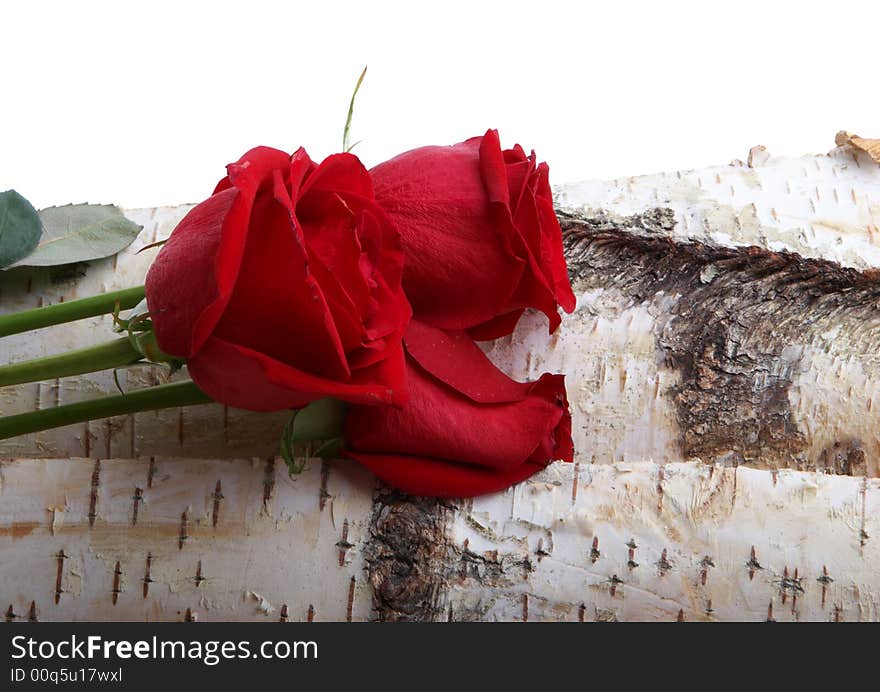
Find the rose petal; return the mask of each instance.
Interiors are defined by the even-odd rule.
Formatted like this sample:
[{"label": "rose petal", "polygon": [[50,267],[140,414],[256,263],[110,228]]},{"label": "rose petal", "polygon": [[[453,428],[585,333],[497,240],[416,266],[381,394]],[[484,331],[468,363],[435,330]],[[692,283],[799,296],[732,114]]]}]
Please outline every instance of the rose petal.
[{"label": "rose petal", "polygon": [[477,341],[488,341],[497,339],[513,333],[524,311],[523,309],[518,309],[504,314],[468,330],[468,334]]},{"label": "rose petal", "polygon": [[212,398],[233,407],[256,411],[270,411],[301,407],[317,399],[330,396],[362,404],[399,404],[406,400],[406,391],[402,350],[389,347],[388,356],[374,365],[357,371],[349,382],[340,382],[311,375],[256,351],[212,336],[198,353],[187,362],[189,373],[198,386]]},{"label": "rose petal", "polygon": [[544,380],[528,385],[529,394],[511,403],[478,404],[439,382],[411,360],[407,363],[408,403],[402,407],[352,407],[347,418],[345,436],[349,449],[360,452],[389,453],[445,459],[505,471],[509,471],[531,458],[537,448],[554,437],[553,432],[563,415],[563,410],[552,383]]},{"label": "rose petal", "polygon": [[[227,165],[227,176],[220,180],[214,189],[214,194],[234,186],[240,189],[245,188],[255,191],[261,181],[273,170],[285,167],[289,162],[291,158],[287,153],[270,147],[260,146],[252,149],[245,153],[237,162]],[[301,148],[299,151],[304,152]]]},{"label": "rose petal", "polygon": [[212,332],[220,320],[233,292],[244,255],[254,201],[261,184],[271,184],[271,172],[288,166],[290,158],[284,152],[267,147],[259,147],[249,151],[237,162],[226,167],[230,184],[239,191],[223,222],[222,239],[215,252],[215,273],[218,296],[201,314],[195,324],[192,351],[197,351]]},{"label": "rose petal", "polygon": [[576,299],[572,289],[564,256],[561,227],[553,205],[551,189],[549,183],[549,168],[546,163],[540,163],[536,172],[537,177],[535,198],[542,235],[542,246],[541,265],[549,271],[550,282],[554,289],[554,295],[564,311],[570,313],[576,308]]},{"label": "rose petal", "polygon": [[344,350],[323,293],[310,269],[304,248],[299,239],[289,199],[280,178],[276,178],[275,197],[263,193],[258,197],[252,215],[260,220],[259,227],[251,225],[238,279],[215,333],[221,339],[253,349],[294,367],[331,379],[347,380],[350,375]]},{"label": "rose petal", "polygon": [[404,339],[408,353],[426,371],[461,394],[479,403],[504,403],[522,400],[528,394],[531,384],[517,382],[510,378],[494,365],[467,334],[462,332],[446,332],[414,319],[409,326]]},{"label": "rose petal", "polygon": [[356,460],[368,468],[377,476],[390,485],[412,495],[453,498],[467,498],[502,491],[528,478],[543,469],[547,465],[528,462],[506,471],[500,471],[453,463],[446,461],[412,456],[362,453],[345,450],[342,454]]},{"label": "rose petal", "polygon": [[183,358],[189,357],[197,348],[194,327],[202,313],[219,298],[215,273],[215,257],[221,240],[224,221],[240,193],[234,189],[228,189],[209,198],[192,209],[178,225],[151,266],[146,279],[146,290],[157,340],[164,352]]},{"label": "rose petal", "polygon": [[408,152],[371,169],[377,200],[399,230],[406,259],[404,270],[404,286],[418,318],[445,329],[465,329],[489,320],[504,311],[504,306],[520,279],[525,263],[508,251],[506,240],[498,228],[487,200],[479,160],[480,137],[450,147],[426,147]]}]

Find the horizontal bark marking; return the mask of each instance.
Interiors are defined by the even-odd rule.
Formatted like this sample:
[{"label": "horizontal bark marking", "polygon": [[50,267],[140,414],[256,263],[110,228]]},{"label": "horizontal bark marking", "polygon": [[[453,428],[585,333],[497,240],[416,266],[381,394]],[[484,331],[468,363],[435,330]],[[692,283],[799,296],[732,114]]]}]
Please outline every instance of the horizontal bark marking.
[{"label": "horizontal bark marking", "polygon": [[838,473],[865,473],[865,453],[860,439],[838,440],[816,459],[810,459],[805,431],[798,428],[790,406],[789,390],[800,366],[804,348],[820,342],[820,336],[835,328],[834,348],[845,356],[861,359],[872,383],[880,379],[880,270],[858,271],[829,261],[755,247],[721,247],[699,242],[677,242],[668,237],[675,224],[672,210],[660,208],[622,219],[603,212],[582,215],[560,214],[570,274],[577,290],[616,289],[634,304],[649,304],[656,315],[655,333],[658,349],[666,364],[681,373],[681,384],[668,391],[677,412],[683,456],[723,463],[756,463],[769,467],[813,468],[821,466]]}]

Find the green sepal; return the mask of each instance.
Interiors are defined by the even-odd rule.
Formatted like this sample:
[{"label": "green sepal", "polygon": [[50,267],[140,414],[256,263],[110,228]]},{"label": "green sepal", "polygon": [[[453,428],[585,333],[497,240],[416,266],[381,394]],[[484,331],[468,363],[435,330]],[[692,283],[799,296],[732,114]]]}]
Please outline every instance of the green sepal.
[{"label": "green sepal", "polygon": [[347,409],[344,402],[329,397],[315,401],[303,408],[293,412],[284,429],[280,442],[280,453],[292,476],[301,473],[310,459],[315,458],[328,459],[338,457],[343,445],[343,426]]},{"label": "green sepal", "polygon": [[161,350],[156,339],[149,311],[139,312],[140,306],[146,306],[146,302],[141,300],[141,303],[133,309],[133,316],[127,319],[122,318],[118,315],[120,310],[118,302],[112,316],[114,323],[114,330],[118,333],[127,333],[128,337],[133,348],[149,362],[154,363],[164,363],[169,365],[171,374],[177,372],[185,364],[185,360],[170,355]]}]

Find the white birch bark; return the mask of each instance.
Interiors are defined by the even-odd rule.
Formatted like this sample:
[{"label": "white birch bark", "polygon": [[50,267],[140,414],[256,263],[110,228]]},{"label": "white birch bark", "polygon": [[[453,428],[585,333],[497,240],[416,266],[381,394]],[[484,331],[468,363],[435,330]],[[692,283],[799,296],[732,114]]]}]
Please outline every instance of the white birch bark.
[{"label": "white birch bark", "polygon": [[[205,619],[728,619],[880,619],[880,484],[880,297],[880,280],[870,272],[880,264],[880,168],[865,155],[844,147],[827,155],[769,161],[756,149],[751,164],[561,187],[557,205],[574,216],[564,222],[579,308],[549,337],[542,317],[528,316],[513,336],[489,347],[490,357],[517,377],[534,377],[545,371],[566,372],[574,420],[576,464],[557,464],[513,490],[468,502],[444,504],[407,498],[382,490],[370,475],[350,462],[314,463],[292,480],[274,454],[286,415],[250,414],[214,405],[126,416],[0,442],[0,604],[9,619]],[[10,274],[0,279],[0,310],[10,311],[139,284],[157,251],[135,252],[169,233],[188,208],[128,211],[145,228],[134,245],[114,260],[95,262],[80,276]],[[110,372],[0,390],[0,414],[10,414],[116,391]],[[0,340],[0,361],[9,362],[101,342],[111,336],[109,319],[103,318]],[[120,373],[124,388],[142,386],[164,378],[161,370],[139,366]]]}]

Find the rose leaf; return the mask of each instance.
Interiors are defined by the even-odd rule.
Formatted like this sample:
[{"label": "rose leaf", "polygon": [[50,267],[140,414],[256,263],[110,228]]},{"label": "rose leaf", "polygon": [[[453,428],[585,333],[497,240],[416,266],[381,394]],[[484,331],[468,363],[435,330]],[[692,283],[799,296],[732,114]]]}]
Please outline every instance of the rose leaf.
[{"label": "rose leaf", "polygon": [[18,266],[45,267],[95,260],[115,255],[130,244],[143,227],[129,220],[115,205],[71,204],[41,210],[38,214],[44,229],[43,236],[34,250],[14,264]]},{"label": "rose leaf", "polygon": [[14,190],[8,190],[0,193],[0,270],[12,265],[30,253],[37,245],[41,237],[43,229],[39,215],[30,203],[22,196]]}]

